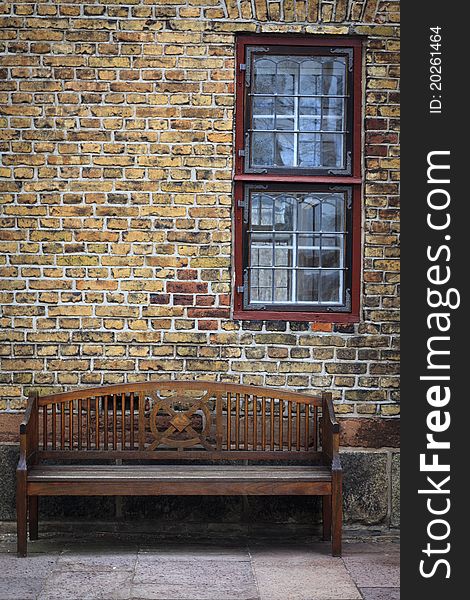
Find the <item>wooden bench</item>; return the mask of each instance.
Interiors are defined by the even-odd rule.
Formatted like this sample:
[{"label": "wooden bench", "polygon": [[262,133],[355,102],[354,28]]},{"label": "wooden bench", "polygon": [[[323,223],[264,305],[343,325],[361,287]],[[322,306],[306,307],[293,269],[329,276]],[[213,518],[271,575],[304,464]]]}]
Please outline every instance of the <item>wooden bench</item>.
[{"label": "wooden bench", "polygon": [[206,382],[162,381],[85,389],[41,397],[32,391],[20,430],[20,455],[17,471],[17,536],[19,556],[26,556],[28,514],[30,540],[38,539],[38,500],[39,496],[210,495],[321,495],[323,500],[323,539],[332,539],[332,555],[341,556],[342,500],[342,474],[339,453],[339,425],[336,421],[330,392],[315,396],[261,387]]}]

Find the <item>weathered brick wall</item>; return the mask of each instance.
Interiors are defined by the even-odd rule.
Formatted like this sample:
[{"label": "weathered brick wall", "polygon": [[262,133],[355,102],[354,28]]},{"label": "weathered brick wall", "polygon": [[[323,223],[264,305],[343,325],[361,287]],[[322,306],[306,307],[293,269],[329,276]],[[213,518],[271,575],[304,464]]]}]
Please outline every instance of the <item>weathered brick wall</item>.
[{"label": "weathered brick wall", "polygon": [[[92,0],[83,3],[62,1],[1,3],[0,7],[2,64],[0,74],[2,159],[0,168],[1,210],[0,255],[1,341],[0,409],[6,431],[14,413],[23,409],[29,387],[42,392],[75,386],[172,377],[214,379],[313,390],[331,388],[345,424],[345,444],[360,446],[395,446],[398,412],[398,68],[398,1],[368,1],[164,0]],[[308,35],[361,35],[365,39],[363,246],[362,321],[353,325],[236,321],[231,318],[232,244],[232,175],[234,91],[234,42],[236,32],[304,33]]]}]

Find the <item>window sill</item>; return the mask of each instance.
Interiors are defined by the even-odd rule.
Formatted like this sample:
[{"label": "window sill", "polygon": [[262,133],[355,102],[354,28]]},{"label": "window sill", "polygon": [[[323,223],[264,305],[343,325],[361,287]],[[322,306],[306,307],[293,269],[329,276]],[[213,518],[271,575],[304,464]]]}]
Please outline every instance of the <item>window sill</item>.
[{"label": "window sill", "polygon": [[243,310],[235,309],[233,313],[233,318],[237,320],[244,320],[257,321],[262,320],[311,322],[336,323],[355,323],[360,321],[359,314],[350,312],[346,313],[320,312],[273,311]]}]

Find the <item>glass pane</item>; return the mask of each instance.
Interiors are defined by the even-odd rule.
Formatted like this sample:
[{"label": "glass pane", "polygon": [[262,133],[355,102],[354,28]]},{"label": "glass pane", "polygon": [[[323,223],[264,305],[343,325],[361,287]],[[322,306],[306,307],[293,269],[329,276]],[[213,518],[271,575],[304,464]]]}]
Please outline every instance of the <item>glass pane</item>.
[{"label": "glass pane", "polygon": [[320,228],[321,220],[321,198],[313,196],[303,196],[298,205],[298,231],[318,231]]},{"label": "glass pane", "polygon": [[320,146],[321,136],[318,134],[299,134],[299,166],[304,167],[318,167],[322,166],[321,148]]},{"label": "glass pane", "polygon": [[252,157],[252,164],[255,166],[269,166],[273,164],[273,154],[274,150],[273,139],[273,133],[252,132],[252,149],[251,153]]},{"label": "glass pane", "polygon": [[343,236],[337,235],[332,236],[328,235],[323,235],[322,238],[322,248],[331,247],[341,248],[342,244]]},{"label": "glass pane", "polygon": [[272,266],[273,255],[272,238],[269,236],[257,234],[251,234],[250,255],[250,267],[268,267]]},{"label": "glass pane", "polygon": [[287,60],[283,57],[275,57],[278,62],[276,82],[276,94],[291,95],[296,94],[299,68],[298,62],[290,59]]},{"label": "glass pane", "polygon": [[321,151],[321,166],[328,167],[343,168],[343,134],[322,134]]},{"label": "glass pane", "polygon": [[318,302],[319,298],[318,295],[319,289],[320,271],[316,270],[299,270],[297,273],[297,302]]},{"label": "glass pane", "polygon": [[289,130],[295,129],[294,109],[294,99],[287,97],[276,98],[276,129]]},{"label": "glass pane", "polygon": [[277,268],[279,266],[288,267],[292,267],[292,236],[275,236],[274,260],[274,264]]},{"label": "glass pane", "polygon": [[321,98],[316,98],[308,97],[308,98],[299,98],[299,130],[313,132],[321,130],[322,102]]},{"label": "glass pane", "polygon": [[275,58],[254,57],[254,66],[253,89],[254,93],[273,93],[275,84],[276,63]]},{"label": "glass pane", "polygon": [[334,59],[331,59],[327,57],[323,57],[323,94],[328,95],[341,95],[345,94],[346,66],[346,57],[338,57]]},{"label": "glass pane", "polygon": [[250,302],[272,302],[272,269],[252,269],[250,272]]},{"label": "glass pane", "polygon": [[302,61],[300,68],[300,94],[305,95],[315,95],[321,93],[321,78],[322,70],[321,59],[308,59]]},{"label": "glass pane", "polygon": [[342,271],[336,271],[333,270],[329,271],[321,271],[321,302],[326,303],[339,303],[341,300],[340,296],[341,292],[341,285]]},{"label": "glass pane", "polygon": [[298,266],[303,267],[320,267],[320,250],[311,248],[309,249],[299,248],[298,253]]},{"label": "glass pane", "polygon": [[324,131],[339,131],[343,130],[344,104],[344,100],[336,98],[324,98],[322,101],[322,105],[321,109],[322,113],[321,129]]},{"label": "glass pane", "polygon": [[281,269],[277,269],[274,273],[275,280],[274,291],[274,301],[279,303],[286,302],[290,301],[291,297],[291,286],[292,272],[288,270]]},{"label": "glass pane", "polygon": [[294,150],[295,134],[285,133],[278,133],[274,135],[276,139],[275,146],[275,165],[279,166],[290,167],[294,166]]},{"label": "glass pane", "polygon": [[335,231],[344,231],[344,196],[340,195],[332,195],[323,201],[322,206],[322,231],[326,231],[330,232]]},{"label": "glass pane", "polygon": [[275,230],[281,230],[292,231],[294,228],[294,214],[296,199],[293,197],[288,197],[280,194],[275,197],[274,226]]},{"label": "glass pane", "polygon": [[274,99],[269,97],[262,96],[253,98],[253,129],[274,129]]},{"label": "glass pane", "polygon": [[269,227],[267,228],[272,229],[273,219],[273,203],[274,201],[272,197],[264,194],[260,196],[260,225],[264,228]]},{"label": "glass pane", "polygon": [[327,249],[323,248],[321,256],[322,256],[322,267],[325,268],[327,267],[332,268],[341,268],[341,253],[339,249]]}]

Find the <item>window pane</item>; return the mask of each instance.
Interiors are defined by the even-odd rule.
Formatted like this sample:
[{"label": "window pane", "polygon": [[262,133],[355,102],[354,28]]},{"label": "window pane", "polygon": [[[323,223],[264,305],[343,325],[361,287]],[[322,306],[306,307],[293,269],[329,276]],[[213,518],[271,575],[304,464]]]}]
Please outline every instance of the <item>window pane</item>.
[{"label": "window pane", "polygon": [[253,91],[256,93],[266,93],[270,94],[274,91],[276,68],[276,62],[273,56],[273,59],[261,58],[257,57],[254,61],[254,72]]},{"label": "window pane", "polygon": [[272,130],[274,127],[274,100],[275,99],[263,96],[253,98],[253,129],[268,129]]},{"label": "window pane", "polygon": [[298,304],[341,305],[344,301],[346,222],[346,192],[333,192],[323,191],[318,193],[273,191],[269,193],[252,191],[250,197],[250,267],[251,301],[267,304]]},{"label": "window pane", "polygon": [[296,208],[296,197],[288,197],[281,194],[275,197],[274,226],[275,230],[285,230],[292,231],[294,228],[294,212]]},{"label": "window pane", "polygon": [[298,302],[318,302],[319,298],[318,294],[319,290],[320,271],[316,270],[300,270],[297,274],[297,298]]},{"label": "window pane", "polygon": [[341,283],[340,279],[341,273],[340,271],[329,271],[323,270],[321,273],[321,296],[320,300],[324,303],[340,303],[340,287]]},{"label": "window pane", "polygon": [[294,145],[295,141],[295,134],[276,133],[275,154],[275,166],[292,167],[294,163],[295,153],[295,149]]},{"label": "window pane", "polygon": [[270,269],[252,269],[250,273],[250,298],[251,302],[272,302],[272,275],[273,271]]},{"label": "window pane", "polygon": [[290,301],[291,295],[291,285],[292,271],[281,269],[276,269],[274,272],[275,276],[274,287],[274,302],[281,303],[285,303]]},{"label": "window pane", "polygon": [[345,167],[346,91],[346,57],[306,56],[259,55],[254,52],[252,59],[254,66],[250,96],[252,104],[251,119],[248,129],[251,141],[250,166],[272,169],[340,169]]},{"label": "window pane", "polygon": [[268,166],[273,164],[274,146],[273,134],[263,132],[254,132],[252,135],[252,164],[256,166]]},{"label": "window pane", "polygon": [[252,234],[251,239],[251,246],[250,250],[251,256],[251,263],[252,267],[259,267],[266,266],[270,267],[272,264],[273,253],[272,248],[272,238],[269,236],[265,236],[257,234]]}]

